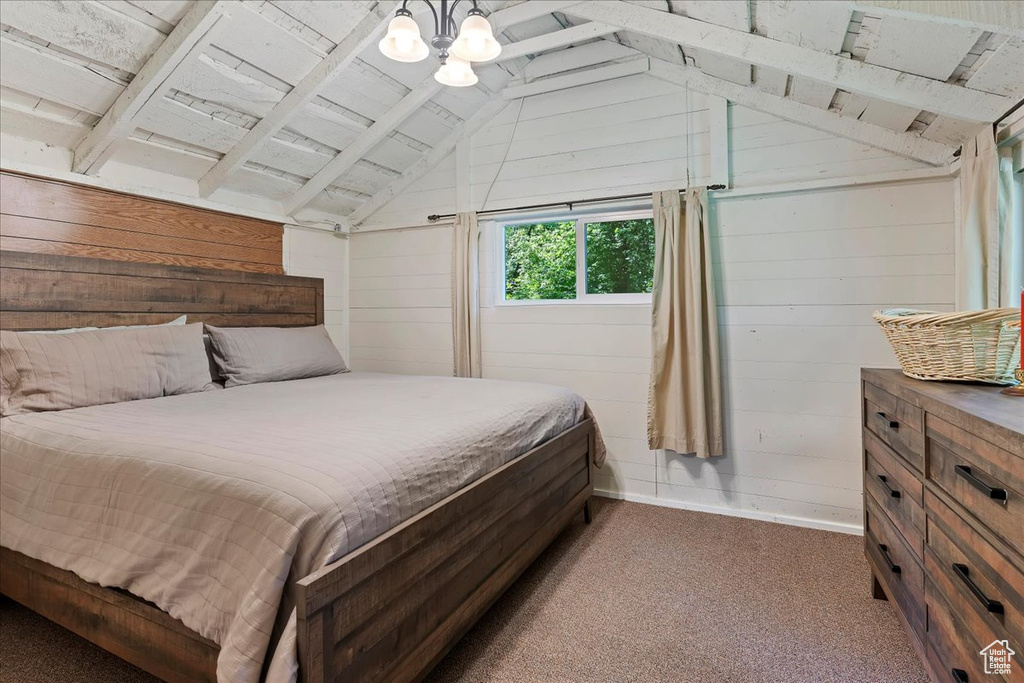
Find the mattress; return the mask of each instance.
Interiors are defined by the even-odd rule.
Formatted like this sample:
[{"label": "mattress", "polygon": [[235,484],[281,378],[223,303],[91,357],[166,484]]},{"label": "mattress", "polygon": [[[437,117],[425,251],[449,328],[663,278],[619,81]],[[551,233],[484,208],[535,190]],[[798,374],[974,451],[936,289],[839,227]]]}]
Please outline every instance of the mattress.
[{"label": "mattress", "polygon": [[89,582],[122,588],[159,606],[193,630],[219,644],[218,680],[237,682],[259,680],[267,661],[267,680],[292,680],[297,676],[296,623],[288,584],[339,558],[494,469],[579,422],[587,413],[583,399],[568,389],[531,383],[353,373],[312,379],[252,385],[218,391],[3,418],[0,422],[0,545],[73,572]]}]

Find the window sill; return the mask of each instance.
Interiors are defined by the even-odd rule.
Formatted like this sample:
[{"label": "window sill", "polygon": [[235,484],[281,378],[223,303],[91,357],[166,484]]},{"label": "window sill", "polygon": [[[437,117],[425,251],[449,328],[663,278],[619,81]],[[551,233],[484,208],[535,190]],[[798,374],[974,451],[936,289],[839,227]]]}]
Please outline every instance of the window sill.
[{"label": "window sill", "polygon": [[642,295],[592,295],[587,297],[576,299],[548,300],[509,300],[501,299],[494,302],[495,307],[549,306],[652,306],[652,297],[648,294]]}]

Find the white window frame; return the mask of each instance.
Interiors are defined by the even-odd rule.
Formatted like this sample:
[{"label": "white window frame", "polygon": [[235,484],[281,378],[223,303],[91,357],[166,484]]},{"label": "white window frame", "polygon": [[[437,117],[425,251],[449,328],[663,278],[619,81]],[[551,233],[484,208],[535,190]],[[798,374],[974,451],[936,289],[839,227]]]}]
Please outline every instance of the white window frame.
[{"label": "white window frame", "polygon": [[[586,292],[586,225],[590,223],[653,218],[651,209],[632,209],[617,211],[585,212],[565,213],[494,221],[494,265],[495,279],[494,304],[500,306],[567,305],[651,305],[651,293],[590,294]],[[507,227],[535,223],[549,223],[554,222],[575,222],[576,242],[576,299],[566,299],[506,300],[505,295],[506,290],[505,271],[505,232]]]}]

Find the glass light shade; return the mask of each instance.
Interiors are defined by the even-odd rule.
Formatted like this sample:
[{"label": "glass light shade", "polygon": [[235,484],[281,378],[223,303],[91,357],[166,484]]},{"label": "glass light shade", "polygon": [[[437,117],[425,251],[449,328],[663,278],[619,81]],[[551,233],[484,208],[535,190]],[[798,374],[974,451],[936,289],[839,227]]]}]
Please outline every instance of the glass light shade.
[{"label": "glass light shade", "polygon": [[429,47],[421,38],[419,28],[415,21],[409,16],[399,15],[390,21],[386,36],[379,43],[379,49],[384,55],[393,60],[408,63],[421,61],[429,55]]},{"label": "glass light shade", "polygon": [[445,64],[443,64],[435,74],[435,79],[444,85],[456,87],[465,87],[474,85],[478,82],[478,78],[473,71],[469,62],[454,55],[449,55]]},{"label": "glass light shade", "polygon": [[458,37],[450,48],[451,53],[467,61],[474,62],[486,62],[495,58],[501,53],[501,46],[494,37],[489,23],[484,17],[476,14],[470,14],[463,22]]}]

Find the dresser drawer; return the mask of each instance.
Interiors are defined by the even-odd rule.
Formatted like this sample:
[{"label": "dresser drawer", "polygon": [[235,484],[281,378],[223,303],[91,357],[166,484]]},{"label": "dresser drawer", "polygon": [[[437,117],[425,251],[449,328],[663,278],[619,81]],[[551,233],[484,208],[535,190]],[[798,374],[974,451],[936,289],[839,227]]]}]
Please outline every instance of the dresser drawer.
[{"label": "dresser drawer", "polygon": [[935,584],[929,578],[926,588],[926,598],[928,607],[927,642],[928,657],[939,681],[949,681],[959,683],[996,683],[1000,681],[1020,681],[1019,661],[1013,661],[1013,674],[1005,679],[1002,675],[985,673],[981,651],[996,639],[989,634],[972,632],[955,616]]},{"label": "dresser drawer", "polygon": [[928,541],[925,562],[926,574],[946,599],[948,604],[971,631],[994,633],[994,638],[1008,638],[1013,645],[1024,644],[1024,572],[1009,550],[998,548],[984,538],[951,508],[930,491],[925,494],[928,517]]},{"label": "dresser drawer", "polygon": [[884,585],[900,611],[920,640],[924,641],[925,633],[924,581],[923,570],[913,552],[880,508],[870,497],[865,497],[865,551],[875,571],[876,578]]},{"label": "dresser drawer", "polygon": [[923,504],[923,484],[883,442],[871,431],[863,431],[865,473],[864,490],[890,519],[919,559],[923,558],[925,519]]},{"label": "dresser drawer", "polygon": [[969,513],[1019,552],[1024,545],[1024,460],[950,424],[930,415],[928,431],[929,468],[926,476]]},{"label": "dresser drawer", "polygon": [[925,447],[924,430],[924,415],[921,409],[865,381],[863,385],[864,401],[864,425],[916,469],[923,472]]}]

